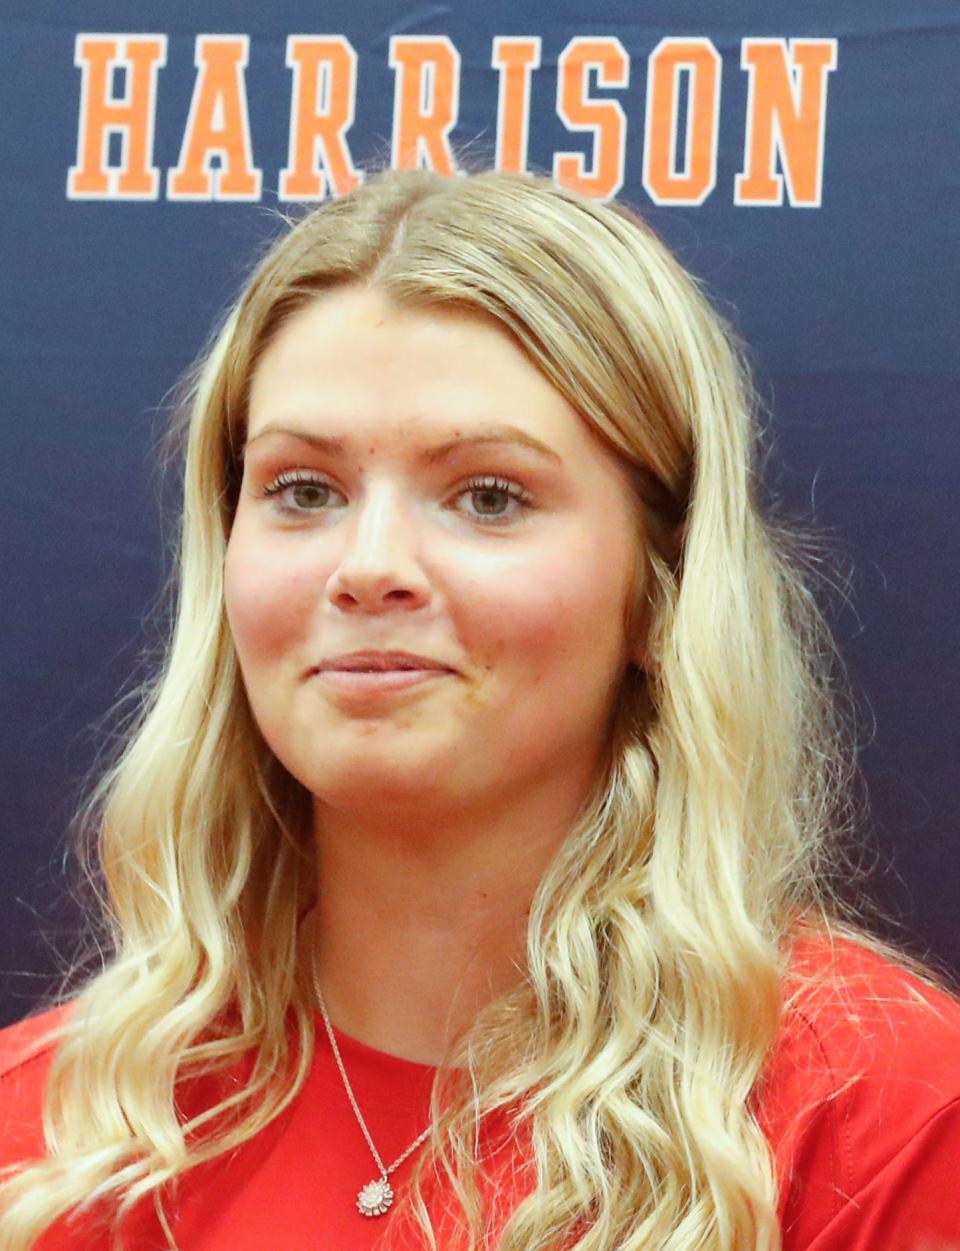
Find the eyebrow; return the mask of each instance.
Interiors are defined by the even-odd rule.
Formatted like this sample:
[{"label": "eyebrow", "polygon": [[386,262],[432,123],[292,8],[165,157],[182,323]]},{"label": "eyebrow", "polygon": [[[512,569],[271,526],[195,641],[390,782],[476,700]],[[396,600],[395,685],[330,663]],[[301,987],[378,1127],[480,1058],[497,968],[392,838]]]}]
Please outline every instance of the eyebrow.
[{"label": "eyebrow", "polygon": [[[535,437],[515,427],[507,425],[484,426],[468,435],[453,437],[426,449],[421,458],[427,464],[439,463],[457,452],[461,448],[494,444],[515,444],[532,450],[559,464],[563,463],[558,453]],[[346,438],[315,434],[300,428],[271,423],[244,444],[241,455],[245,455],[247,449],[260,439],[270,434],[281,434],[301,440],[317,450],[330,455],[342,455],[347,449],[348,442]]]}]

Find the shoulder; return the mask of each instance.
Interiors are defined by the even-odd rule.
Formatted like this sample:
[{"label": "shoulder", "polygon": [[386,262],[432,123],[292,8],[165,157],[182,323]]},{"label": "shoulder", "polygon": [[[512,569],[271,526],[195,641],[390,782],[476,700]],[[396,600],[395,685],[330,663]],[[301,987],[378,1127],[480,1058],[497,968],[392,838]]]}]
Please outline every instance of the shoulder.
[{"label": "shoulder", "polygon": [[0,1029],[0,1082],[7,1080],[19,1069],[30,1062],[50,1055],[55,1047],[57,1038],[69,1012],[69,1005],[62,1005],[35,1014]]},{"label": "shoulder", "polygon": [[[960,1001],[928,984],[894,961],[845,938],[830,940],[808,936],[796,943],[788,979],[786,1004],[781,1032],[758,1090],[758,1118],[774,1150],[780,1187],[784,1248],[820,1250],[896,1247],[912,1251],[914,1241],[890,1242],[894,1203],[906,1237],[952,1237],[960,1249],[960,1203],[951,1208],[936,1196],[950,1162],[960,1157]],[[877,1230],[887,1230],[881,1242]]]},{"label": "shoulder", "polygon": [[865,1081],[914,1106],[931,1108],[960,1095],[960,1000],[930,984],[886,956],[845,938],[825,939],[807,935],[795,944],[786,985],[786,1002],[780,1040],[775,1056],[781,1078],[799,1068],[807,1094],[838,1096],[843,1085]]},{"label": "shoulder", "polygon": [[0,1030],[0,1168],[8,1164],[44,1154],[42,1112],[45,1089],[57,1042],[69,1011],[69,1006],[65,1005],[39,1013]]}]

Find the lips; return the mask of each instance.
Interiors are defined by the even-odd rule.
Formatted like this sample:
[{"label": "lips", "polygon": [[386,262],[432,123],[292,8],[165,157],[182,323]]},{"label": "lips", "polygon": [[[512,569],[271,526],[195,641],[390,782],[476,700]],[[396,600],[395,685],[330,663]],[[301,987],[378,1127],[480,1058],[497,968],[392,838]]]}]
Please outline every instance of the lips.
[{"label": "lips", "polygon": [[399,651],[380,652],[368,651],[359,651],[326,659],[317,666],[317,672],[331,671],[352,672],[381,672],[431,670],[450,672],[450,667],[431,658]]}]

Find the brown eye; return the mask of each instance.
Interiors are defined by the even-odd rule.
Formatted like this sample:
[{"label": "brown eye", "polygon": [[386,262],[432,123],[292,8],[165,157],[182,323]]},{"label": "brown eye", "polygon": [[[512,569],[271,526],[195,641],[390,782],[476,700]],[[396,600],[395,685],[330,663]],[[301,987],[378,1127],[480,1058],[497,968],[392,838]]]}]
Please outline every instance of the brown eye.
[{"label": "brown eye", "polygon": [[[328,482],[300,471],[279,474],[273,481],[263,488],[263,496],[267,498],[275,498],[275,507],[282,513],[295,515],[321,511],[330,503],[331,495],[339,494]],[[284,501],[291,500],[292,504]]]},{"label": "brown eye", "polygon": [[472,509],[467,511],[475,520],[491,522],[495,524],[517,519],[527,510],[533,507],[532,498],[519,484],[495,477],[485,477],[469,481],[457,498],[470,497]]},{"label": "brown eye", "polygon": [[474,506],[479,513],[487,515],[498,515],[504,512],[509,503],[509,494],[501,487],[476,489],[471,492]]},{"label": "brown eye", "polygon": [[301,483],[291,487],[291,497],[299,506],[308,509],[321,506],[328,501],[330,489],[326,484],[316,483]]}]

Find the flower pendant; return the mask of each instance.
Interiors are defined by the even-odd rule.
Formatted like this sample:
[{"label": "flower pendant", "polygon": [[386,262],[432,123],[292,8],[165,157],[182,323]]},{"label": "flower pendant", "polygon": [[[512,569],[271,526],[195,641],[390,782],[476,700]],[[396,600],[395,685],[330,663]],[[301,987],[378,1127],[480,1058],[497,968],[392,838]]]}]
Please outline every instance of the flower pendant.
[{"label": "flower pendant", "polygon": [[357,1205],[358,1209],[362,1215],[369,1217],[379,1216],[387,1212],[393,1202],[394,1194],[387,1178],[381,1178],[370,1182],[359,1191]]}]

